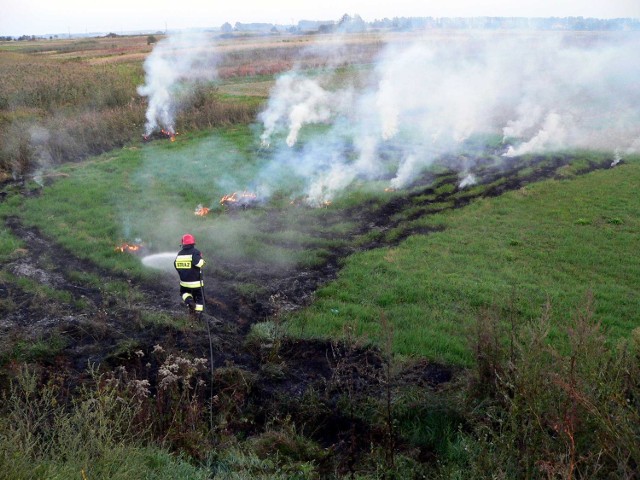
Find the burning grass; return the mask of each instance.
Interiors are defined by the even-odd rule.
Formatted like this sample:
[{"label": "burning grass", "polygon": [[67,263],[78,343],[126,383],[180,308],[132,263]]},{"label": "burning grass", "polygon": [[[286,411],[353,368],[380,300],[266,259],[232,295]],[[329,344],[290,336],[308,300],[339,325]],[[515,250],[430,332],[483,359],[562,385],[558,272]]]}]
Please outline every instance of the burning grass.
[{"label": "burning grass", "polygon": [[241,208],[245,209],[257,205],[259,201],[256,193],[245,191],[239,192],[235,192],[228,194],[223,195],[219,202],[223,206],[230,208]]},{"label": "burning grass", "polygon": [[200,216],[203,217],[209,214],[211,208],[205,207],[201,204],[197,204],[199,205],[195,208],[194,213],[196,216]]},{"label": "burning grass", "polygon": [[143,246],[139,244],[123,242],[115,247],[114,251],[122,253],[135,253],[139,252],[142,248]]},{"label": "burning grass", "polygon": [[159,139],[167,139],[172,142],[176,141],[176,138],[179,133],[163,129],[158,130],[147,135],[142,136],[144,142],[147,142]]}]

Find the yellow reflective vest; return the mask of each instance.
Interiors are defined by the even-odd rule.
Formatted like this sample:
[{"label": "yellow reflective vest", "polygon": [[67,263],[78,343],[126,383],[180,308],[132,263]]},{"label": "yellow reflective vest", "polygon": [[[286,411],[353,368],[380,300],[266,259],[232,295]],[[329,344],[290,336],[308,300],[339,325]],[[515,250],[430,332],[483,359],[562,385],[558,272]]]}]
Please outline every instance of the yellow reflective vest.
[{"label": "yellow reflective vest", "polygon": [[180,277],[180,285],[189,288],[200,288],[203,284],[200,270],[205,264],[205,260],[201,257],[201,252],[192,245],[187,245],[177,255],[174,261],[174,265]]}]

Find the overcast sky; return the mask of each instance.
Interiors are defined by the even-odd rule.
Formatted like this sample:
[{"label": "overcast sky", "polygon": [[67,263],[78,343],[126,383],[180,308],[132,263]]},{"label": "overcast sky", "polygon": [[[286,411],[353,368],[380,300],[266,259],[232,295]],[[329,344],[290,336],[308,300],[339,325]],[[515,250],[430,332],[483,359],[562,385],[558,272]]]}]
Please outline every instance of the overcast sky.
[{"label": "overcast sky", "polygon": [[300,20],[338,20],[344,13],[359,14],[365,21],[405,16],[515,16],[522,17],[577,16],[601,18],[614,18],[623,17],[640,18],[640,0],[392,0],[226,0],[48,0],[0,0],[0,35],[38,35],[54,33],[121,32],[135,30],[150,30],[155,31],[187,28],[218,27],[225,22],[262,22],[284,24],[296,23]]}]

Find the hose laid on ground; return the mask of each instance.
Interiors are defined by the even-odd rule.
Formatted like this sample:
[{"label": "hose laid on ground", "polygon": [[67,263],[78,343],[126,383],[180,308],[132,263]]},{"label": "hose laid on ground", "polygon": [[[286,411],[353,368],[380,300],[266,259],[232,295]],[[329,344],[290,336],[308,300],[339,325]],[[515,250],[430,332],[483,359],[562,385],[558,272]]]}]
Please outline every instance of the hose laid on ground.
[{"label": "hose laid on ground", "polygon": [[213,354],[213,350],[211,333],[208,319],[204,317],[204,311],[206,303],[204,291],[203,282],[202,270],[200,270],[200,285],[202,298],[203,310],[203,315],[200,315],[207,327],[208,338],[209,342],[210,358],[210,369],[211,373],[210,384],[210,431],[213,432],[213,387],[214,377]]}]

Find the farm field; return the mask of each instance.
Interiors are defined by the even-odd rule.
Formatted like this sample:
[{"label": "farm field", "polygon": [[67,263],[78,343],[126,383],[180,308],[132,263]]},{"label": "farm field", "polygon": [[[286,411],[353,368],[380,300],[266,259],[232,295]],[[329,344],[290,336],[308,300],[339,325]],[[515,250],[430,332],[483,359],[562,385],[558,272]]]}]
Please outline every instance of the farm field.
[{"label": "farm field", "polygon": [[[91,478],[343,478],[484,478],[497,472],[505,478],[543,478],[546,472],[632,472],[639,461],[640,315],[639,209],[640,159],[637,153],[577,147],[511,154],[520,144],[497,133],[472,133],[457,152],[433,149],[433,161],[415,169],[410,180],[399,186],[405,145],[422,139],[413,130],[385,140],[375,152],[385,162],[379,174],[359,177],[334,189],[322,152],[346,158],[337,172],[350,171],[367,150],[342,138],[359,130],[325,120],[264,135],[285,72],[298,63],[294,79],[315,80],[329,93],[371,88],[370,76],[382,68],[375,60],[385,43],[408,44],[415,34],[349,36],[341,45],[339,61],[327,62],[323,49],[336,48],[331,37],[321,38],[313,54],[299,55],[313,40],[308,37],[219,40],[218,78],[203,83],[175,117],[175,133],[144,139],[146,100],[135,92],[148,75],[142,63],[154,48],[142,37],[0,44],[0,81],[0,137],[3,141],[0,225],[0,386],[6,394],[0,422],[0,460],[9,478],[66,477],[85,473]],[[205,320],[195,322],[181,309],[172,262],[183,232],[192,232],[209,263],[204,271]],[[356,96],[350,91],[333,102],[338,106]],[[599,42],[579,34],[573,43]],[[440,33],[429,40],[435,44],[450,36]],[[33,421],[47,433],[33,436]],[[470,36],[451,34],[467,46]]]}]

